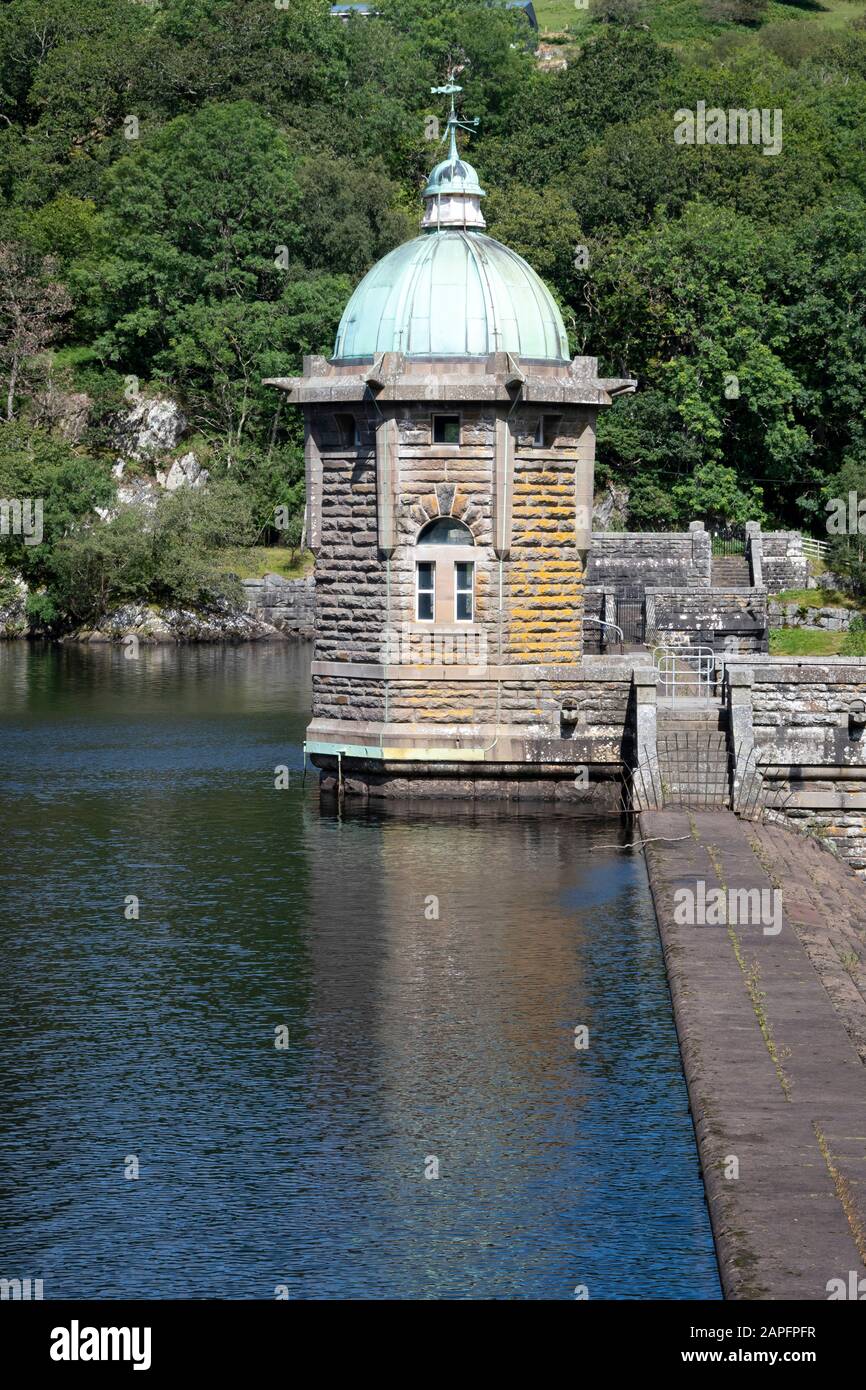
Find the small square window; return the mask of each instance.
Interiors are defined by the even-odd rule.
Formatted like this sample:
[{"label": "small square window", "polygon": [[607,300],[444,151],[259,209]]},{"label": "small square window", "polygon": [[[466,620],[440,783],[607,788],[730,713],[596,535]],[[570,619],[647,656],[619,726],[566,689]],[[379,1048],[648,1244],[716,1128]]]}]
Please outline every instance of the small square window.
[{"label": "small square window", "polygon": [[561,416],[554,416],[544,415],[539,418],[536,428],[534,439],[535,446],[551,449],[555,447],[561,424]]},{"label": "small square window", "polygon": [[473,622],[474,597],[474,562],[468,561],[460,561],[455,563],[455,616],[457,621]]},{"label": "small square window", "polygon": [[339,448],[347,448],[356,447],[360,441],[359,429],[354,415],[350,413],[336,413],[333,418]]},{"label": "small square window", "polygon": [[435,415],[433,422],[433,440],[434,444],[460,445],[460,415]]},{"label": "small square window", "polygon": [[416,562],[416,616],[418,621],[433,621],[435,612],[435,563],[431,561]]}]

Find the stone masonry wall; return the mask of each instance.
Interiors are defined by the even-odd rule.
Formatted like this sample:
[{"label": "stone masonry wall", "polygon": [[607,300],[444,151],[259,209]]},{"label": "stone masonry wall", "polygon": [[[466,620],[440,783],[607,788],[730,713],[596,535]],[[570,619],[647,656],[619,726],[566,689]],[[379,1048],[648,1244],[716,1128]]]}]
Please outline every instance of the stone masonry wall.
[{"label": "stone masonry wall", "polygon": [[[771,626],[793,628],[801,627],[831,631],[848,631],[852,620],[857,616],[857,611],[846,607],[821,605],[810,606],[793,603],[782,603],[777,600],[769,602],[768,613]],[[815,590],[817,598],[820,594],[820,590]]]},{"label": "stone masonry wall", "polygon": [[581,659],[583,571],[575,533],[575,474],[576,456],[584,422],[573,413],[561,421],[552,448],[533,447],[530,434],[519,434],[515,468],[511,558],[506,567],[508,630],[505,660],[521,663],[572,664]]},{"label": "stone masonry wall", "polygon": [[398,543],[389,562],[378,556],[375,466],[370,425],[365,423],[358,455],[340,448],[335,435],[328,435],[324,412],[320,438],[323,471],[321,539],[316,566],[317,661],[379,662],[385,658],[389,641],[409,629],[409,642],[422,650],[431,629],[414,623],[416,536],[428,520],[454,515],[471,529],[475,547],[475,623],[460,632],[468,638],[483,636],[487,661],[569,664],[580,660],[582,575],[575,537],[575,471],[588,416],[579,410],[563,411],[554,437],[542,449],[533,443],[539,413],[527,411],[513,421],[516,445],[511,554],[502,564],[503,615],[500,622],[500,565],[492,550],[492,498],[496,414],[492,408],[462,407],[461,445],[435,445],[432,440],[433,411],[421,405],[399,408],[399,454]]},{"label": "stone masonry wall", "polygon": [[[429,728],[431,736],[451,725],[494,727],[499,724],[548,737],[560,736],[559,708],[566,698],[577,707],[578,715],[573,737],[594,740],[598,762],[617,762],[626,727],[631,684],[630,671],[624,670],[576,680],[503,680],[499,689],[496,680],[456,681],[389,680],[387,692],[388,726],[406,724]],[[373,679],[320,676],[315,681],[314,713],[317,718],[346,720],[346,742],[352,742],[351,723],[379,722],[385,719],[385,681]]]},{"label": "stone masonry wall", "polygon": [[763,589],[731,590],[715,588],[685,590],[677,589],[653,588],[647,590],[648,634],[653,610],[655,619],[654,639],[661,643],[685,645],[699,643],[709,633],[713,633],[713,644],[716,649],[765,652],[767,639],[767,610],[766,593]]},{"label": "stone masonry wall", "polygon": [[491,629],[499,596],[494,583],[495,561],[489,548],[492,540],[491,496],[495,424],[494,411],[463,408],[460,448],[432,443],[432,413],[421,408],[404,408],[399,421],[400,505],[398,519],[400,542],[391,561],[390,594],[390,623],[393,630],[410,631],[412,648],[422,649],[428,630],[414,623],[416,538],[424,524],[439,517],[453,516],[470,528],[477,548],[475,559],[475,623],[465,629],[467,640],[483,631],[491,660],[498,657],[498,630]]},{"label": "stone masonry wall", "polygon": [[762,580],[769,593],[777,593],[790,589],[801,589],[807,587],[809,572],[808,560],[802,548],[802,538],[799,532],[761,532]]},{"label": "stone masonry wall", "polygon": [[824,661],[766,658],[754,664],[752,700],[755,743],[758,748],[783,762],[799,765],[831,765],[866,766],[866,737],[851,739],[849,731],[849,714],[855,702],[866,700],[866,658],[834,658]]},{"label": "stone masonry wall", "polygon": [[315,629],[315,584],[312,576],[298,579],[287,579],[277,574],[269,574],[260,580],[244,580],[243,585],[247,611],[255,618],[268,623],[287,635],[302,638],[312,637]]},{"label": "stone masonry wall", "polygon": [[771,794],[772,818],[820,836],[854,869],[866,877],[866,733],[857,713],[859,707],[866,711],[866,658],[832,658],[821,661],[766,657],[729,660],[728,671],[752,671],[750,732],[759,762],[772,768],[765,781]]},{"label": "stone masonry wall", "polygon": [[711,580],[711,539],[709,533],[698,529],[689,532],[670,533],[593,532],[587,579],[588,584],[611,587],[638,585],[653,585],[684,588],[709,587]]},{"label": "stone masonry wall", "polygon": [[386,574],[376,554],[376,492],[374,455],[367,449],[341,455],[322,450],[323,474],[321,540],[316,560],[315,582],[316,604],[316,657],[321,660],[366,662],[378,660],[385,621]]}]

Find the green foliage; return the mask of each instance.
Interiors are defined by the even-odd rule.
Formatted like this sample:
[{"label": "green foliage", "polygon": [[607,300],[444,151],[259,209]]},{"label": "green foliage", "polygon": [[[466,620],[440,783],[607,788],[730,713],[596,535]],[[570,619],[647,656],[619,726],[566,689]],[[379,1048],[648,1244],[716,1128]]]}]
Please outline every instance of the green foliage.
[{"label": "green foliage", "polygon": [[836,574],[845,587],[858,599],[866,599],[866,536],[859,535],[841,537],[831,543],[827,558],[827,564],[832,573]]},{"label": "green foliage", "polygon": [[[63,615],[59,603],[94,605],[102,591],[149,594],[143,567],[155,566],[165,593],[209,592],[205,539],[186,539],[198,559],[188,573],[181,564],[173,509],[134,539],[135,518],[92,526],[93,507],[110,505],[113,427],[129,375],[180,400],[215,484],[243,490],[251,538],[299,544],[302,489],[299,414],[261,380],[296,372],[305,353],[329,353],[344,304],[361,274],[418,227],[420,187],[441,149],[425,137],[426,118],[445,109],[430,92],[456,64],[468,115],[482,118],[476,136],[460,139],[482,176],[490,231],[524,256],[549,283],[562,308],[575,350],[599,356],[602,373],[636,375],[640,389],[600,415],[598,478],[628,485],[632,526],[670,527],[696,517],[824,526],[826,498],[866,491],[866,29],[844,24],[856,11],[838,0],[813,9],[770,3],[761,28],[742,0],[644,0],[605,0],[588,11],[556,12],[580,38],[562,71],[540,71],[523,16],[482,0],[377,0],[378,18],[335,22],[325,0],[161,0],[7,0],[0,9],[0,239],[47,265],[75,308],[52,314],[51,335],[34,333],[16,350],[14,426],[0,426],[0,495],[46,496],[46,542],[23,553],[15,537],[0,545],[45,593],[31,596],[46,623]],[[783,152],[768,157],[759,146],[675,146],[673,112],[707,106],[780,109],[784,120]],[[60,438],[62,415],[47,398],[85,392],[90,399],[89,426],[79,448]],[[840,576],[862,589],[860,537],[839,547]],[[287,507],[291,531],[275,532],[274,513]],[[587,247],[589,265],[575,264],[576,247]]]},{"label": "green foliage", "polygon": [[675,485],[672,492],[681,514],[711,522],[744,523],[749,520],[765,521],[759,491],[756,487],[746,490],[739,485],[736,472],[732,469],[705,463],[687,481]]},{"label": "green foliage", "polygon": [[141,148],[117,162],[108,178],[105,223],[109,253],[95,263],[87,262],[72,282],[88,306],[86,319],[97,331],[96,350],[145,374],[154,367],[171,367],[175,334],[185,313],[202,305],[275,298],[280,284],[275,258],[278,245],[296,254],[300,240],[297,226],[298,188],[293,176],[291,151],[277,127],[249,103],[222,106],[206,106],[192,117],[178,117]]},{"label": "green foliage", "polygon": [[26,580],[37,585],[45,582],[53,549],[99,506],[109,506],[114,494],[108,463],[83,454],[61,440],[15,422],[0,423],[0,498],[41,500],[43,515],[41,544],[25,545],[21,536],[0,536],[0,557],[7,568],[20,572]]},{"label": "green foliage", "polygon": [[866,618],[858,616],[851,620],[850,626],[840,647],[840,655],[866,657]]},{"label": "green foliage", "polygon": [[122,508],[108,524],[88,523],[64,538],[53,548],[47,566],[47,598],[74,625],[94,623],[115,606],[132,601],[199,607],[221,598],[239,598],[237,583],[222,568],[217,557],[224,548],[249,543],[253,535],[249,501],[240,485],[226,479],[203,490],[184,489],[162,496],[153,515],[140,505]]}]

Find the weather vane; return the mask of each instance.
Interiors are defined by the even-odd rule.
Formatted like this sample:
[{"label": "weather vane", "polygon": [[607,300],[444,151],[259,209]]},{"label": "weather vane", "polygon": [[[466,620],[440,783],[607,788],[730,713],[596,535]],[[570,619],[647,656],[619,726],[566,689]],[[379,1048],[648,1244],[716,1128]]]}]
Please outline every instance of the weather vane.
[{"label": "weather vane", "polygon": [[456,128],[460,128],[470,134],[474,133],[480,123],[480,118],[476,117],[471,121],[460,120],[456,114],[455,99],[456,94],[462,92],[463,88],[451,80],[444,85],[430,88],[431,93],[451,96],[451,106],[445,131],[440,140],[440,144],[450,137],[450,144],[449,157],[455,160],[459,158],[456,143]]}]

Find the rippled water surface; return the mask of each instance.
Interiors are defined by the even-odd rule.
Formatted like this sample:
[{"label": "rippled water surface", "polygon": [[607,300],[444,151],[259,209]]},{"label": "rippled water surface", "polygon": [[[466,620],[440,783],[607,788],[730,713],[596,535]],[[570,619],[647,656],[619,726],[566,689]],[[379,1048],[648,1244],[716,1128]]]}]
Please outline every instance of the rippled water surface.
[{"label": "rippled water surface", "polygon": [[[642,861],[615,820],[591,824],[568,815],[490,809],[481,814],[435,805],[342,814],[320,801],[312,774],[302,784],[302,739],[309,706],[308,648],[287,646],[145,650],[135,662],[117,650],[0,647],[2,926],[0,988],[0,1277],[43,1278],[45,1297],[274,1297],[279,1285],[292,1297],[573,1298],[579,1284],[594,1298],[718,1298],[716,1267],[661,955]],[[275,789],[275,767],[290,768],[290,788]],[[589,1050],[574,1048],[577,1025],[589,1027]]]}]

